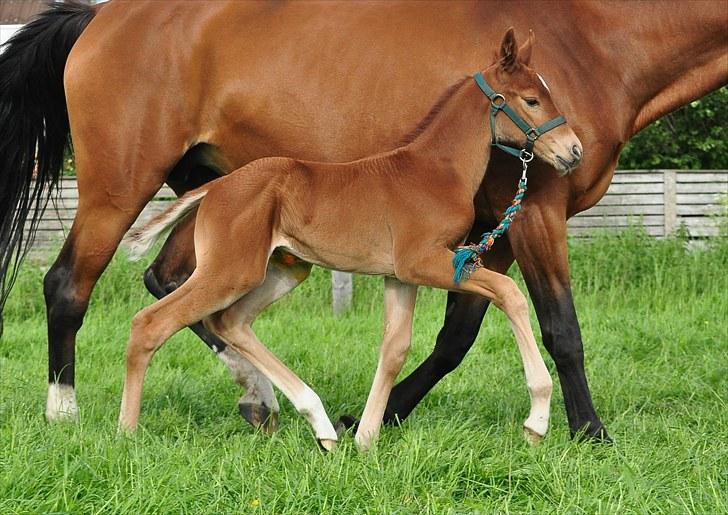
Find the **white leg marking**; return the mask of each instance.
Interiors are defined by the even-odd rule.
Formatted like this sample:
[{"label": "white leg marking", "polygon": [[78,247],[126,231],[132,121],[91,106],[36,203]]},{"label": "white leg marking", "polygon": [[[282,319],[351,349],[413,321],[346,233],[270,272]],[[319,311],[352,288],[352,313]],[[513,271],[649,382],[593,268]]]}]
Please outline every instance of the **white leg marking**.
[{"label": "white leg marking", "polygon": [[318,395],[289,369],[269,350],[259,341],[249,325],[241,326],[237,324],[232,327],[228,326],[224,332],[216,333],[225,341],[239,351],[259,370],[266,375],[279,390],[291,401],[294,406],[309,422],[312,426],[316,437],[320,440],[337,441],[336,432],[325,411]]},{"label": "white leg marking", "polygon": [[525,297],[518,287],[511,280],[503,298],[507,299],[500,308],[505,312],[510,321],[522,359],[528,391],[531,401],[531,407],[529,415],[524,424],[527,436],[531,443],[536,443],[547,433],[550,414],[550,401],[552,390],[552,380],[535,341],[528,314],[528,303]]},{"label": "white leg marking", "polygon": [[48,421],[74,421],[78,419],[79,412],[75,394],[75,390],[73,386],[56,383],[50,383],[48,389],[47,403],[45,415]]}]

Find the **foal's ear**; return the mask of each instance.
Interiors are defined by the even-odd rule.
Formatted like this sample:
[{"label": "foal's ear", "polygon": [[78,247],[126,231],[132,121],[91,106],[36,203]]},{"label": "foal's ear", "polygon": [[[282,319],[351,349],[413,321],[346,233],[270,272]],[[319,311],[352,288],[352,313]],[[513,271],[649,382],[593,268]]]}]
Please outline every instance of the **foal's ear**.
[{"label": "foal's ear", "polygon": [[508,72],[512,71],[516,67],[518,60],[518,47],[516,43],[514,32],[514,28],[510,27],[506,32],[502,41],[500,50],[499,61],[500,67],[504,70]]},{"label": "foal's ear", "polygon": [[523,64],[527,66],[530,64],[532,53],[533,44],[535,43],[535,36],[533,30],[529,30],[529,36],[526,42],[519,48],[518,53],[518,60]]}]

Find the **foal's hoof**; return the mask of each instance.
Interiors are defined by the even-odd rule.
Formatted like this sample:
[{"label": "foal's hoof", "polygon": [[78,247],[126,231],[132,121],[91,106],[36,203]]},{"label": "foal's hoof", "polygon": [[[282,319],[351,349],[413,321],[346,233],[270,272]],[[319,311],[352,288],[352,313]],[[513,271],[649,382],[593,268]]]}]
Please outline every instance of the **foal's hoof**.
[{"label": "foal's hoof", "polygon": [[337,440],[327,439],[317,439],[317,441],[322,450],[327,451],[325,452],[330,452],[334,450],[337,444]]},{"label": "foal's hoof", "polygon": [[544,436],[527,427],[524,426],[523,430],[524,436],[527,442],[532,446],[537,446],[543,440]]},{"label": "foal's hoof", "polygon": [[271,411],[268,407],[263,404],[239,403],[239,411],[241,416],[255,428],[260,430],[265,433],[270,435],[276,432],[278,428],[278,413]]},{"label": "foal's hoof", "polygon": [[341,437],[344,433],[350,430],[355,433],[358,430],[359,420],[352,416],[348,415],[342,415],[334,425],[337,436]]}]

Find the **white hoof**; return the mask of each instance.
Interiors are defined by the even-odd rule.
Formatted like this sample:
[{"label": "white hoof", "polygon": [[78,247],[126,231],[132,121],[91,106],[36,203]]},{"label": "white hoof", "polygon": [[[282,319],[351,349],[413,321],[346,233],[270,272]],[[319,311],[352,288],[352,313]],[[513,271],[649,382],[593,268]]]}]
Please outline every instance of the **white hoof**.
[{"label": "white hoof", "polygon": [[525,426],[524,425],[523,432],[524,436],[527,442],[532,446],[537,446],[543,440],[544,436]]},{"label": "white hoof", "polygon": [[322,449],[328,452],[330,452],[334,450],[335,449],[337,444],[337,440],[327,439],[317,439],[318,442]]},{"label": "white hoof", "polygon": [[75,391],[73,386],[56,383],[49,384],[46,410],[45,415],[48,422],[76,422],[79,418],[79,410],[76,400]]},{"label": "white hoof", "polygon": [[360,434],[358,431],[355,437],[355,442],[357,449],[361,452],[368,452],[376,442],[379,433],[371,434],[373,433]]}]

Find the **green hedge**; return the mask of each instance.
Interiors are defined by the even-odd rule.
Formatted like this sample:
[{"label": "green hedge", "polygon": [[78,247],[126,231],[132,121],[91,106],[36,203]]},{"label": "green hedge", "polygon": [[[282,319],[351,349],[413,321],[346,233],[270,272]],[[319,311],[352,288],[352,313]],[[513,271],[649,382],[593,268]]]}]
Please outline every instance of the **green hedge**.
[{"label": "green hedge", "polygon": [[728,88],[724,87],[679,109],[655,122],[633,137],[620,156],[619,169],[728,169]]}]

